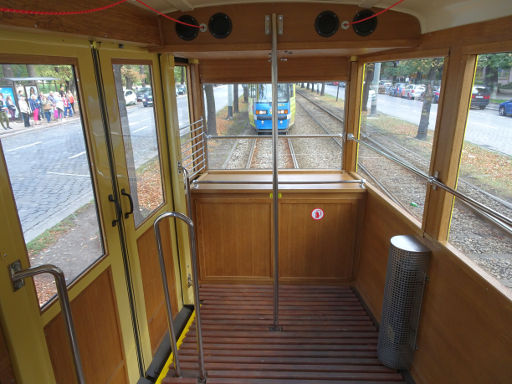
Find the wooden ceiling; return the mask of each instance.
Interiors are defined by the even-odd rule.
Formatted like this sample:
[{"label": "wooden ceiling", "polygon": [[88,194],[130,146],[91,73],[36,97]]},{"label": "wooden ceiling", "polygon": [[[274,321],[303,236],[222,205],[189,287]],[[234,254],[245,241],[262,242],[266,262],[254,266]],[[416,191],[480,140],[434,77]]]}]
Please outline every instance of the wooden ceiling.
[{"label": "wooden ceiling", "polygon": [[[405,0],[394,8],[395,11],[402,12],[414,16],[419,20],[422,34],[434,31],[482,21],[491,20],[512,14],[512,1],[506,0]],[[161,12],[170,13],[178,11],[189,12],[201,8],[215,6],[222,6],[234,4],[267,3],[311,3],[306,0],[287,0],[283,1],[261,0],[146,0],[145,2]],[[332,5],[356,5],[362,8],[387,8],[398,0],[324,0],[315,2],[323,4],[328,8]],[[140,5],[133,0],[129,0],[134,4]]]}]

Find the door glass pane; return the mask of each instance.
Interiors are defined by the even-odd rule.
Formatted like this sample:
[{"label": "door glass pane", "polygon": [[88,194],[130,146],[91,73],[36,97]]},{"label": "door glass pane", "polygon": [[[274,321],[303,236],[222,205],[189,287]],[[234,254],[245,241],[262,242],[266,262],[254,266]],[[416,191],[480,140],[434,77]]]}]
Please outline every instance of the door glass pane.
[{"label": "door glass pane", "polygon": [[154,94],[152,88],[151,65],[143,65],[113,64],[113,68],[124,142],[131,196],[134,204],[134,219],[136,228],[154,211],[164,203],[159,150],[153,100]]},{"label": "door glass pane", "polygon": [[[104,254],[102,235],[100,228],[87,147],[85,140],[74,69],[71,65],[1,64],[0,69],[0,95],[1,119],[0,140],[3,150],[31,265],[36,266],[49,263],[58,266],[64,271],[68,284],[79,276],[93,263]],[[34,279],[40,305],[47,303],[57,292],[52,278],[41,274]]]}]

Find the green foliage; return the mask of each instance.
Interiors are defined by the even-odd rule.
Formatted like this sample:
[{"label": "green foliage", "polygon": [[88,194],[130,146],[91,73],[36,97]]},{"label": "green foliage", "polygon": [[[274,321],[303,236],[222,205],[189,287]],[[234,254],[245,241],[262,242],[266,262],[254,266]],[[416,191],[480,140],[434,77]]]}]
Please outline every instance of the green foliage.
[{"label": "green foliage", "polygon": [[422,59],[411,59],[398,61],[386,62],[382,63],[381,70],[381,79],[395,79],[403,81],[407,78],[409,78],[411,82],[420,83],[427,81],[425,80],[437,81],[441,80],[444,62],[443,58],[424,58]]}]

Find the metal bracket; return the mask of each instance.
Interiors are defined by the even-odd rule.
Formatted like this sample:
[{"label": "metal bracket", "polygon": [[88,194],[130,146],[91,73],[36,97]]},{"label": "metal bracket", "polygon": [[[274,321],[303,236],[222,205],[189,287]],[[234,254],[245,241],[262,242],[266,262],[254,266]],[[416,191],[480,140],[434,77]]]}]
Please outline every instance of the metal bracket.
[{"label": "metal bracket", "polygon": [[24,279],[14,279],[15,273],[21,271],[22,269],[21,261],[20,260],[16,260],[16,261],[9,265],[8,267],[10,274],[13,287],[13,290],[16,291],[22,288],[25,284],[25,283]]},{"label": "metal bracket", "polygon": [[[434,177],[437,181],[439,177],[439,171],[435,171],[433,177],[433,179]],[[435,185],[436,184],[432,185],[432,188],[433,190],[437,190],[437,186]]]},{"label": "metal bracket", "polygon": [[271,33],[271,16],[269,15],[265,15],[265,35],[270,35]]},{"label": "metal bracket", "polygon": [[284,26],[284,16],[282,15],[278,15],[277,18],[277,24],[278,34],[281,35],[283,34]]},{"label": "metal bracket", "polygon": [[[109,202],[111,202],[115,203],[116,201],[113,195],[111,194],[109,194],[108,198]],[[112,221],[112,227],[115,227],[117,224],[118,220],[116,219]]]}]

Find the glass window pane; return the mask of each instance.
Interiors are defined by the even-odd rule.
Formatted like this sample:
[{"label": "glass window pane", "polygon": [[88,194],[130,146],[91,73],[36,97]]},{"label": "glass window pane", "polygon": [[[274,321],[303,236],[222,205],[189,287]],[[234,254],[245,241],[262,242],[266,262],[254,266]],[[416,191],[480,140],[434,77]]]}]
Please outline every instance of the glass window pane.
[{"label": "glass window pane", "polygon": [[151,65],[144,65],[113,64],[113,68],[124,141],[126,159],[130,186],[130,191],[134,204],[134,221],[136,228],[159,207],[164,203],[160,160],[153,100],[154,94],[152,88]]},{"label": "glass window pane", "polygon": [[[436,125],[437,111],[444,62],[443,58],[425,58],[366,64],[365,69],[361,118],[361,140],[399,159],[428,174],[432,150],[432,142]],[[387,159],[363,144],[359,145],[358,163],[358,172],[367,177],[373,185],[381,190],[420,221],[422,220],[426,191],[425,181],[403,167]]]},{"label": "glass window pane", "polygon": [[[471,92],[471,102],[467,120],[465,137],[461,159],[457,190],[508,217],[512,216],[512,52],[479,55],[474,83]],[[497,225],[456,198],[453,210],[449,241],[507,287],[512,289],[512,229]]]},{"label": "glass window pane", "polygon": [[[226,84],[222,85],[206,84],[204,90],[208,133],[210,137],[208,141],[208,165],[210,169],[272,169],[272,143],[271,139],[272,121],[272,86],[268,82],[258,84]],[[343,118],[345,87],[343,82],[334,81],[323,83],[279,83],[277,88],[278,104],[278,128],[281,135],[278,151],[279,155],[278,166],[283,169],[341,169],[342,159],[342,138],[287,138],[294,135],[312,135],[343,134]],[[222,136],[253,136],[258,134],[260,138],[221,139]]]},{"label": "glass window pane", "polygon": [[[0,129],[0,142],[2,146],[31,265],[36,266],[49,263],[54,264],[64,271],[68,285],[104,254],[102,235],[100,228],[88,154],[79,104],[74,68],[68,65],[2,64],[0,68],[0,78],[4,79],[0,85],[0,120],[4,129]],[[41,275],[34,278],[38,298],[41,306],[48,302],[57,292],[52,277]]]}]

